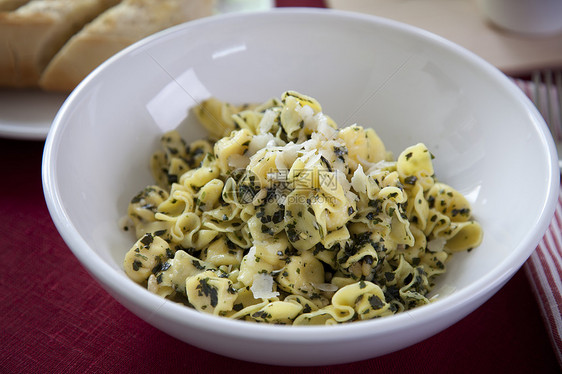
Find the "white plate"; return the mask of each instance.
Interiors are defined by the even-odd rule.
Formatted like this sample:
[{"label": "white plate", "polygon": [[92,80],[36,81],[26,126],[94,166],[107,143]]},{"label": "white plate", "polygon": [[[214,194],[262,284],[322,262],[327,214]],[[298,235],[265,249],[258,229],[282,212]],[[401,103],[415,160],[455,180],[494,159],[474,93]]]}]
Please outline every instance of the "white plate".
[{"label": "white plate", "polygon": [[[60,107],[66,98],[68,94],[54,93],[50,93],[33,90],[21,90],[21,91],[5,89],[0,89],[0,137],[7,138],[34,140],[45,140],[52,122]],[[228,13],[266,10],[272,8],[274,4],[272,0],[222,0],[217,3],[216,13]]]},{"label": "white plate", "polygon": [[67,96],[66,94],[56,93],[48,93],[40,91],[30,90],[7,90],[0,90],[0,137],[33,140],[44,140],[46,137],[52,122],[57,112]]}]

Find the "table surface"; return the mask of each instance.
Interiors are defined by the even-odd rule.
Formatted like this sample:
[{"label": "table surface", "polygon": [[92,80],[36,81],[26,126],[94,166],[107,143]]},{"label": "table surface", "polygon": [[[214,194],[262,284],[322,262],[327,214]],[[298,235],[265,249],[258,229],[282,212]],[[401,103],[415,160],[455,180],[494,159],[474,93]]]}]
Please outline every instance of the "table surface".
[{"label": "table surface", "polygon": [[501,70],[512,75],[520,75],[533,69],[547,67],[553,67],[562,65],[562,32],[542,37],[514,33],[503,30],[487,21],[475,0],[326,0],[327,5],[335,9],[365,13],[391,19],[421,28],[441,36],[469,50],[483,58]]},{"label": "table surface", "polygon": [[[123,373],[136,372],[140,373],[191,372],[247,372],[253,370],[266,370],[271,373],[286,372],[287,368],[244,362],[210,353],[184,343],[161,332],[129,312],[104,291],[83,268],[62,240],[50,218],[44,199],[41,181],[41,161],[44,142],[0,139],[0,176],[0,254],[2,269],[0,276],[0,373],[75,373],[84,372]],[[459,322],[442,332],[411,347],[377,358],[344,365],[310,368],[293,368],[295,372],[327,373],[348,370],[360,372],[471,373],[559,373],[560,368],[554,355],[537,305],[524,271],[520,270],[500,291],[482,306]],[[307,1],[299,5],[311,5],[319,2]],[[291,5],[295,2],[286,1],[279,3]]]}]

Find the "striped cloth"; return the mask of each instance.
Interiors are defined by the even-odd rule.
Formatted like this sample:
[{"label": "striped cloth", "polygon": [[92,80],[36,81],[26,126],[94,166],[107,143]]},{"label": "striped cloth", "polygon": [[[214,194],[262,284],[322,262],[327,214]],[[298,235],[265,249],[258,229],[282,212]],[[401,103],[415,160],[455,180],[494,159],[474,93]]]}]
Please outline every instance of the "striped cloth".
[{"label": "striped cloth", "polygon": [[561,229],[562,225],[562,193],[559,197],[554,217],[550,225],[543,238],[536,249],[524,265],[524,269],[536,297],[545,323],[552,342],[553,348],[560,364],[562,367],[562,233]]},{"label": "striped cloth", "polygon": [[[544,321],[552,343],[553,349],[562,368],[562,191],[561,189],[554,216],[544,236],[535,250],[525,264],[524,269],[536,298]],[[546,111],[546,102],[544,93],[546,87],[542,86],[538,88],[544,92],[536,105],[547,122],[562,121],[562,112]],[[514,78],[514,81],[531,100],[534,96],[536,91],[533,82]],[[554,139],[562,139],[562,126],[558,127],[554,126],[552,130]],[[562,92],[556,92],[553,86],[550,97],[553,101],[558,99],[557,95],[562,95]],[[555,104],[551,108],[558,109]]]}]

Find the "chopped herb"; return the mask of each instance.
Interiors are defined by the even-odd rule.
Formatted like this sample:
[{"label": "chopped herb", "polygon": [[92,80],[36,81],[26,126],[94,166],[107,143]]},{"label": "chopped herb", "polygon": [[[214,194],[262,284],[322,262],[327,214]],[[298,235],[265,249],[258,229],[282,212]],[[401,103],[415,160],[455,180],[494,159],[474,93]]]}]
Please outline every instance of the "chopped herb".
[{"label": "chopped herb", "polygon": [[455,216],[460,214],[462,216],[469,216],[470,214],[470,209],[466,208],[461,208],[463,209],[453,209],[451,212],[451,213],[454,218]]},{"label": "chopped herb", "polygon": [[273,223],[276,224],[277,224],[283,221],[284,217],[284,212],[283,210],[279,210],[275,212],[272,218]]},{"label": "chopped herb", "polygon": [[138,261],[139,260],[134,260],[132,266],[132,267],[134,271],[138,271],[142,266],[142,262]]},{"label": "chopped herb", "polygon": [[271,318],[271,314],[270,314],[265,311],[258,311],[250,315],[254,318],[260,318],[265,320],[269,318]]},{"label": "chopped herb", "polygon": [[160,262],[159,262],[152,268],[151,272],[154,274],[155,274],[161,271],[162,267],[162,263]]},{"label": "chopped herb", "polygon": [[386,287],[386,291],[384,292],[385,298],[385,299],[390,300],[400,300],[400,295],[399,288],[393,285],[392,286],[388,286]]},{"label": "chopped herb", "polygon": [[427,199],[428,204],[429,202],[429,207],[430,209],[435,207],[435,197],[431,196],[430,195]]},{"label": "chopped herb", "polygon": [[158,230],[153,233],[156,236],[161,236],[165,234],[167,230],[165,229],[161,230]]},{"label": "chopped herb", "polygon": [[300,238],[299,234],[295,228],[295,226],[293,225],[287,225],[286,229],[286,233],[290,242],[296,242],[300,240]]},{"label": "chopped herb", "polygon": [[415,176],[409,176],[405,178],[404,181],[407,184],[414,185],[416,183],[417,179],[417,177]]},{"label": "chopped herb", "polygon": [[227,247],[232,250],[237,249],[237,248],[236,244],[231,241],[227,239],[226,242]]},{"label": "chopped herb", "polygon": [[239,311],[243,309],[243,307],[244,307],[242,303],[236,303],[238,304],[234,304],[232,309],[235,311]]},{"label": "chopped herb", "polygon": [[320,157],[322,162],[325,164],[329,172],[332,172],[332,169],[330,164],[328,160],[322,155]]},{"label": "chopped herb", "polygon": [[178,176],[174,174],[167,174],[168,183],[171,185],[171,184],[179,182],[178,181]]},{"label": "chopped herb", "polygon": [[271,235],[274,235],[273,229],[265,225],[262,225],[261,228],[261,232],[264,233]]},{"label": "chopped herb", "polygon": [[333,149],[334,153],[337,157],[341,157],[347,155],[348,153],[348,152],[347,148],[343,146],[341,147],[334,146]]},{"label": "chopped herb", "polygon": [[154,239],[153,235],[150,233],[146,233],[140,241],[147,249],[152,243]]},{"label": "chopped herb", "polygon": [[377,310],[383,307],[384,305],[384,303],[378,296],[374,295],[373,295],[368,298],[370,304],[373,309]]},{"label": "chopped herb", "polygon": [[171,263],[167,262],[166,262],[162,264],[160,271],[162,271],[162,272],[167,270],[171,267]]},{"label": "chopped herb", "polygon": [[192,263],[195,268],[199,270],[204,270],[206,269],[205,266],[203,266],[200,262],[196,260],[192,260]]},{"label": "chopped herb", "polygon": [[200,280],[199,285],[195,289],[199,290],[200,296],[202,292],[202,294],[210,298],[210,303],[212,307],[216,307],[218,303],[218,293],[217,288],[213,286],[208,283],[209,279],[205,278]]}]

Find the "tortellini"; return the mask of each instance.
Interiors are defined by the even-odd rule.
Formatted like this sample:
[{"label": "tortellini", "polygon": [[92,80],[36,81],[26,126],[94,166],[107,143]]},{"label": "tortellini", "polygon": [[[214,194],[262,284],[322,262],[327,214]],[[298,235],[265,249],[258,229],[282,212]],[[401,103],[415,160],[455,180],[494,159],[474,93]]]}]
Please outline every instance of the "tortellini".
[{"label": "tortellini", "polygon": [[260,105],[232,105],[213,98],[196,107],[193,112],[209,132],[209,139],[187,144],[175,130],[162,135],[162,150],[154,153],[150,165],[155,182],[138,193],[131,201],[128,212],[137,240],[125,256],[124,270],[131,279],[159,295],[185,304],[199,311],[219,316],[263,323],[303,325],[336,324],[387,316],[429,303],[428,294],[452,254],[477,247],[482,239],[482,227],[472,217],[471,205],[461,193],[435,178],[431,151],[422,142],[408,147],[394,161],[374,129],[354,125],[340,129],[324,112],[316,99],[288,90],[278,99],[274,98]]}]

